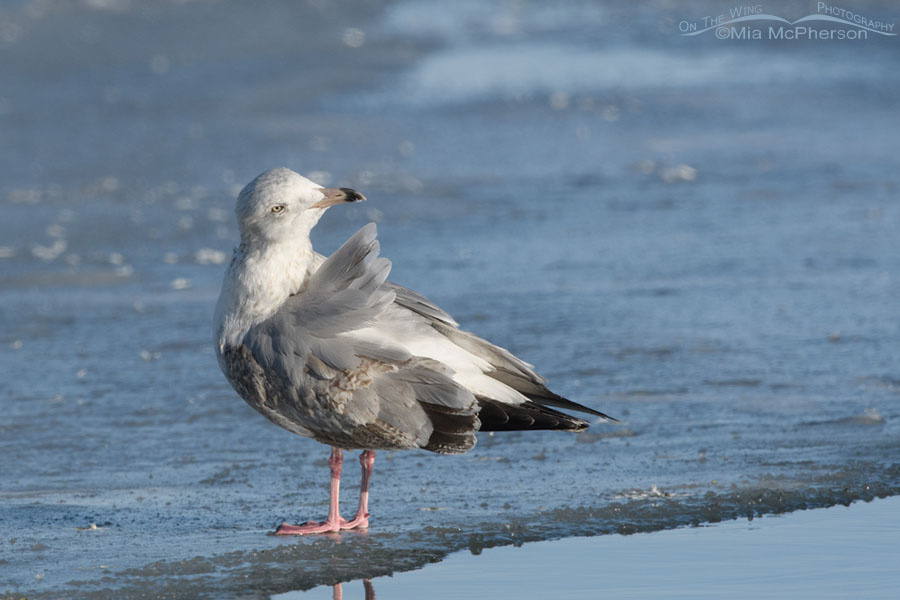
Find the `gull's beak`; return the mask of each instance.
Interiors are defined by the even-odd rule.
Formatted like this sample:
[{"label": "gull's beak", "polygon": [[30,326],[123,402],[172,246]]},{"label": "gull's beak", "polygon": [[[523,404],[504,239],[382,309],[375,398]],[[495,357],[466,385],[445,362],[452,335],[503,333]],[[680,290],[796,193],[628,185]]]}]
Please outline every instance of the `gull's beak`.
[{"label": "gull's beak", "polygon": [[318,190],[324,194],[324,199],[309,208],[327,208],[336,204],[358,202],[367,200],[363,195],[350,188],[322,188]]}]

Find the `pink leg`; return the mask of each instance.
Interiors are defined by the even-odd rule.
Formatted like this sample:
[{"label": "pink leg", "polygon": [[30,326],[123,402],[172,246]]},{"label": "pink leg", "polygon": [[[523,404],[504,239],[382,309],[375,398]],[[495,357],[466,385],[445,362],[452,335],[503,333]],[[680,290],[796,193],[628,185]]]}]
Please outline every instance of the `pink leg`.
[{"label": "pink leg", "polygon": [[368,506],[368,496],[370,479],[373,471],[375,456],[375,451],[368,450],[361,453],[359,460],[361,465],[362,475],[359,504],[356,516],[350,521],[346,521],[341,525],[341,529],[363,528],[367,528],[369,515]]},{"label": "pink leg", "polygon": [[[363,579],[365,600],[375,600],[376,596],[375,595],[374,588],[370,579]],[[343,600],[342,583],[333,585],[333,600]]]},{"label": "pink leg", "polygon": [[275,535],[303,535],[319,533],[336,532],[342,528],[342,520],[339,513],[339,501],[340,479],[342,468],[343,457],[341,448],[333,447],[329,461],[331,477],[330,502],[328,517],[324,523],[310,522],[303,525],[291,525],[284,523],[277,528]]}]

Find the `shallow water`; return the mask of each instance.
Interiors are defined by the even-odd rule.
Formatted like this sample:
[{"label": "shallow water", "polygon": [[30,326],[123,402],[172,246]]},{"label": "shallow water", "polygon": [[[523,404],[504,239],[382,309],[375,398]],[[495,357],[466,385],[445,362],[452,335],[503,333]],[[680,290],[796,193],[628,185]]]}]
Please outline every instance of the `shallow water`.
[{"label": "shallow water", "polygon": [[[0,4],[2,28],[0,179],[0,403],[0,592],[72,596],[176,594],[255,597],[418,567],[460,550],[586,534],[632,533],[848,502],[900,493],[900,416],[898,203],[896,38],[812,44],[740,43],[677,36],[672,23],[714,10],[701,4],[605,7],[579,3],[497,5],[413,1],[356,5],[273,2],[263,12],[240,3],[142,4],[108,0],[74,3],[8,2]],[[378,221],[383,254],[393,259],[392,279],[429,295],[468,328],[533,362],[558,392],[618,417],[622,426],[600,424],[577,436],[541,432],[487,435],[464,457],[379,452],[373,484],[371,532],[289,541],[266,535],[277,523],[324,516],[327,448],[274,428],[241,402],[219,373],[211,347],[211,312],[236,233],[231,211],[236,191],[260,170],[289,165],[323,183],[355,186],[370,202],[330,210],[313,235],[326,254],[369,220]],[[872,3],[858,9],[888,22],[900,21],[893,5]],[[345,497],[349,508],[358,471],[345,467]],[[788,3],[779,10],[795,19],[809,8]]]},{"label": "shallow water", "polygon": [[[646,535],[585,537],[493,549],[475,556],[467,552],[455,553],[440,563],[412,572],[360,582],[344,582],[337,589],[346,599],[363,598],[366,587],[378,597],[398,600],[428,597],[481,597],[490,589],[498,596],[523,600],[548,598],[573,599],[596,597],[644,599],[673,598],[868,598],[893,598],[900,583],[900,572],[896,569],[899,499],[895,497],[846,507],[836,507],[693,528],[683,528]],[[336,598],[333,586],[322,586],[306,592],[289,592],[273,596],[271,600],[311,600]]]}]

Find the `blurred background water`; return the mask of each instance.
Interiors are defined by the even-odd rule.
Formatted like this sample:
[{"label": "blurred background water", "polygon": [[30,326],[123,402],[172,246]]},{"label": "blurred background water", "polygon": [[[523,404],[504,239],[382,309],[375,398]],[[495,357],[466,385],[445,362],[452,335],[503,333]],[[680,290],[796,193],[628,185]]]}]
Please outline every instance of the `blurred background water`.
[{"label": "blurred background water", "polygon": [[[587,534],[632,533],[842,503],[900,492],[900,370],[897,108],[900,97],[898,37],[822,41],[720,40],[713,35],[680,36],[678,24],[731,9],[722,2],[456,2],[401,0],[390,2],[0,1],[0,408],[0,592],[40,594],[261,596],[421,566],[453,551]],[[211,313],[237,233],[231,210],[237,191],[259,171],[288,165],[323,184],[356,187],[370,202],[332,209],[314,232],[314,244],[326,255],[367,221],[378,221],[383,254],[393,259],[392,279],[430,296],[470,329],[532,362],[562,394],[621,418],[623,426],[598,425],[577,436],[541,432],[485,435],[465,457],[380,453],[375,466],[371,532],[296,541],[265,536],[277,523],[324,516],[327,448],[273,427],[239,400],[218,371],[211,345]],[[900,23],[900,11],[888,2],[855,2],[845,8],[886,23]],[[764,9],[791,20],[816,12],[816,2],[785,2]],[[356,468],[347,467],[345,493],[352,498]]]}]

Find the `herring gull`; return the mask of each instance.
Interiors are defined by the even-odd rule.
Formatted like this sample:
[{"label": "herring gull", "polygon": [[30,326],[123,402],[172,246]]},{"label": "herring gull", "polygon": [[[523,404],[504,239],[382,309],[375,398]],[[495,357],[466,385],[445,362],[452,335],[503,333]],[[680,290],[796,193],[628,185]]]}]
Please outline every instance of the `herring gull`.
[{"label": "herring gull", "polygon": [[[386,280],[392,263],[380,256],[375,223],[365,225],[328,258],[315,252],[308,234],[330,206],[366,199],[350,188],[325,188],[288,169],[280,168],[261,173],[239,193],[235,210],[242,239],[226,272],[215,316],[215,347],[219,365],[233,387],[247,403],[277,425],[332,447],[329,463],[331,482],[329,514],[323,523],[282,524],[275,533],[300,535],[369,527],[368,492],[376,450],[422,449],[445,454],[465,453],[475,445],[477,432],[539,429],[581,431],[590,423],[554,409],[570,409],[613,421],[609,416],[550,392],[532,366],[503,349],[461,329],[451,316],[420,294]],[[358,509],[353,519],[342,519],[339,510],[339,489],[344,449],[361,450],[362,481]]]}]

